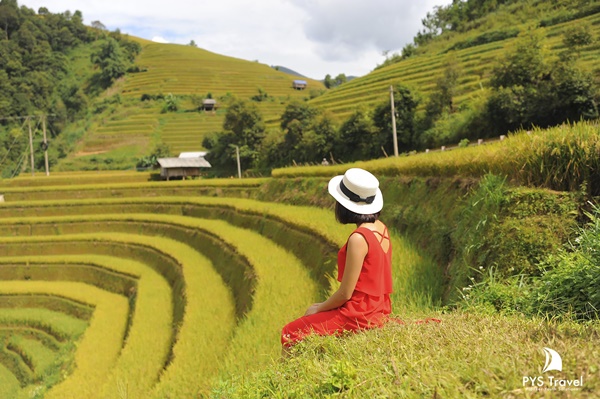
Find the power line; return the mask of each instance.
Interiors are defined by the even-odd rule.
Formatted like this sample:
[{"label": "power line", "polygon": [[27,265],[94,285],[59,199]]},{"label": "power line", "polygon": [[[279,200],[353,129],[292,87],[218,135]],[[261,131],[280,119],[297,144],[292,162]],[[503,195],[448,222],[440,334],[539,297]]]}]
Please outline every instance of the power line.
[{"label": "power line", "polygon": [[45,115],[32,115],[22,116],[8,117],[4,117],[0,118],[0,121],[13,120],[22,120],[32,118],[40,118],[40,119],[45,116],[46,117],[55,117],[58,115],[54,114],[47,114]]}]

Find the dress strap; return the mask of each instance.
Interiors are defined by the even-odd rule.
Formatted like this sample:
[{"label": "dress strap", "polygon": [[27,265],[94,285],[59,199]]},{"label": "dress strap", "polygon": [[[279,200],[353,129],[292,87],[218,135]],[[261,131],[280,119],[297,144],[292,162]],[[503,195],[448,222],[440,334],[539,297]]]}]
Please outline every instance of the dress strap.
[{"label": "dress strap", "polygon": [[385,238],[389,240],[389,235],[386,233],[388,233],[387,226],[385,226],[383,233],[378,232],[380,231],[375,230],[371,230],[372,232],[381,236],[379,240],[380,245],[381,244]]}]

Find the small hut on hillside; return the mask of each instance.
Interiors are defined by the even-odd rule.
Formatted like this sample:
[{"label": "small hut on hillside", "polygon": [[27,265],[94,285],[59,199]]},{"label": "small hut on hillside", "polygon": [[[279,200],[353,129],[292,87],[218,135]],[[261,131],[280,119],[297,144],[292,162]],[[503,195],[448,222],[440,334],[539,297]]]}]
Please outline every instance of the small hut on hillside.
[{"label": "small hut on hillside", "polygon": [[206,152],[193,152],[188,153],[181,153],[180,157],[164,158],[159,158],[158,162],[161,168],[161,178],[168,181],[172,178],[178,178],[195,177],[200,176],[203,169],[211,168],[210,163],[204,158]]},{"label": "small hut on hillside", "polygon": [[293,88],[297,90],[302,90],[306,89],[307,85],[307,82],[304,80],[294,80],[293,83]]},{"label": "small hut on hillside", "polygon": [[212,111],[217,109],[217,103],[215,99],[204,99],[203,102],[203,110],[206,111]]}]

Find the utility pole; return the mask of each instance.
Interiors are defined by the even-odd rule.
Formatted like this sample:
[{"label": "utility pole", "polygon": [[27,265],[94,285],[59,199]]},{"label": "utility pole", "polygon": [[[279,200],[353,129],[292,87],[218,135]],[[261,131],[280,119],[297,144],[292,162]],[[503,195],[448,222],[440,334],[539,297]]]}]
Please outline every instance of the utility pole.
[{"label": "utility pole", "polygon": [[395,111],[394,100],[393,86],[390,86],[390,90],[391,112],[392,118],[393,136],[394,156],[397,157],[399,156],[398,151],[398,142],[397,138],[396,121]]},{"label": "utility pole", "polygon": [[31,117],[27,118],[28,123],[29,135],[30,153],[31,165],[31,171],[33,177],[34,175],[34,159],[33,144],[33,140],[31,124]]},{"label": "utility pole", "polygon": [[45,166],[46,176],[49,176],[49,170],[48,151],[48,147],[46,129],[46,116],[44,115],[40,117],[42,118],[43,133],[43,143],[45,162]]},{"label": "utility pole", "polygon": [[242,179],[241,172],[240,157],[239,150],[239,146],[236,145],[236,156],[237,160],[238,178]]}]

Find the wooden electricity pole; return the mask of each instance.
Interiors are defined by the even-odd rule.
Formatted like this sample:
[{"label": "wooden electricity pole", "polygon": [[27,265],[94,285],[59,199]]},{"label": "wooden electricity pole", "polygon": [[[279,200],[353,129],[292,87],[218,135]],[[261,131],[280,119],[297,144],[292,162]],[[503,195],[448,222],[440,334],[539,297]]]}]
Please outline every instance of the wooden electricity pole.
[{"label": "wooden electricity pole", "polygon": [[27,120],[28,122],[29,138],[30,150],[31,170],[32,176],[34,176],[34,161],[33,142],[33,138],[31,124],[31,119],[30,116]]},{"label": "wooden electricity pole", "polygon": [[43,143],[45,162],[45,166],[46,176],[49,176],[49,170],[48,151],[48,147],[46,129],[46,116],[41,116],[43,129]]},{"label": "wooden electricity pole", "polygon": [[238,178],[242,179],[241,172],[240,156],[239,151],[239,146],[236,145],[236,156],[237,160]]},{"label": "wooden electricity pole", "polygon": [[392,120],[393,136],[394,156],[397,157],[399,156],[398,151],[398,142],[397,138],[396,121],[395,111],[394,100],[393,86],[390,86],[390,90],[391,112]]}]

